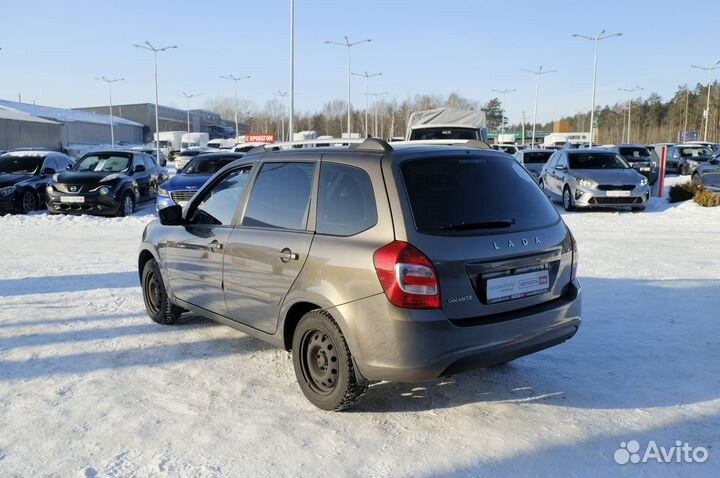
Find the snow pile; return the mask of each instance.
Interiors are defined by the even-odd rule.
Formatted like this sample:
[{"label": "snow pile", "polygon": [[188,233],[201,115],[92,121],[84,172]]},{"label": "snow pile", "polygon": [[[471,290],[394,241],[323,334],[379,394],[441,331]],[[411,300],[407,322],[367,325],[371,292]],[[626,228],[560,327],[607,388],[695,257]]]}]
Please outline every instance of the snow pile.
[{"label": "snow pile", "polygon": [[[152,218],[151,209],[123,219],[35,215],[0,217],[0,239],[6,252],[0,258],[0,475],[13,476],[153,477],[158,476],[558,476],[720,476],[720,319],[720,247],[720,209],[703,209],[690,202],[672,206],[656,201],[647,213],[586,212],[563,215],[579,242],[584,300],[584,324],[577,336],[567,343],[504,366],[424,383],[374,385],[357,411],[335,414],[316,410],[301,396],[288,354],[231,329],[189,314],[175,328],[156,325],[145,316],[136,268],[137,247],[143,227]],[[615,464],[612,454],[628,439],[670,447],[678,440],[709,448],[710,458],[705,464]]]}]

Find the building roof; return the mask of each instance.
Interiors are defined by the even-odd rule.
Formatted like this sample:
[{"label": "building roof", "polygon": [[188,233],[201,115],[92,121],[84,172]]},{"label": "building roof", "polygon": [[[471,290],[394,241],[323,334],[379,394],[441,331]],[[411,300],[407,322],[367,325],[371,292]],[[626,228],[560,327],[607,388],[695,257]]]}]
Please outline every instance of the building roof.
[{"label": "building roof", "polygon": [[[110,125],[110,115],[96,114],[87,112],[68,109],[36,105],[5,100],[0,100],[0,108],[7,110],[23,113],[37,118],[41,118],[61,123],[66,123],[77,122]],[[112,121],[116,125],[120,125],[133,126],[143,128],[142,124],[128,120],[113,115]]]},{"label": "building roof", "polygon": [[60,125],[59,122],[49,120],[38,117],[19,111],[12,109],[8,109],[0,105],[0,119],[28,122],[46,124]]}]

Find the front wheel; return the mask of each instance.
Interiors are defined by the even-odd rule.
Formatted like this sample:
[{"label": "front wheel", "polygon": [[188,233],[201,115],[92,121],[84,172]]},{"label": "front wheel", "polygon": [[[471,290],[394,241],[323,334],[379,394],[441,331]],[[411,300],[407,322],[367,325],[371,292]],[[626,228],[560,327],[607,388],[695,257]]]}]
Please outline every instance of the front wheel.
[{"label": "front wheel", "polygon": [[311,403],[324,410],[337,411],[354,406],[366,391],[366,385],[358,380],[355,373],[351,354],[340,328],[327,311],[310,311],[302,317],[296,328],[293,336],[292,351],[295,373],[302,392]]},{"label": "front wheel", "polygon": [[701,181],[702,182],[699,174],[698,173],[694,173],[691,179],[692,184],[696,186],[697,186],[701,185]]},{"label": "front wheel", "polygon": [[144,301],[146,310],[149,316],[154,322],[165,325],[171,325],[176,323],[183,310],[170,302],[162,277],[159,266],[155,260],[152,259],[146,262],[142,272],[142,288]]},{"label": "front wheel", "polygon": [[37,197],[33,191],[27,190],[22,193],[20,200],[20,204],[19,211],[23,214],[27,214],[32,211],[36,209],[38,202]]},{"label": "front wheel", "polygon": [[130,192],[126,192],[122,197],[120,207],[118,211],[118,216],[123,217],[130,216],[134,211],[134,198]]},{"label": "front wheel", "polygon": [[574,206],[572,197],[570,189],[567,185],[563,191],[563,206],[566,211],[570,211],[574,210]]}]

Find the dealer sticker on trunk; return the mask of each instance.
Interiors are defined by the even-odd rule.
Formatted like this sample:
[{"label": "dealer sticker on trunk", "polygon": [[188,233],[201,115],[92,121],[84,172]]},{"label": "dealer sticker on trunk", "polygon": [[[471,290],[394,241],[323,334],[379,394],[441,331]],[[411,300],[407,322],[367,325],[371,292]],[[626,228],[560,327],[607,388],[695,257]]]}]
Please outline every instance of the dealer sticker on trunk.
[{"label": "dealer sticker on trunk", "polygon": [[544,270],[527,273],[500,277],[487,280],[486,287],[486,295],[488,303],[494,303],[521,298],[542,293],[549,290],[549,274],[547,270]]}]

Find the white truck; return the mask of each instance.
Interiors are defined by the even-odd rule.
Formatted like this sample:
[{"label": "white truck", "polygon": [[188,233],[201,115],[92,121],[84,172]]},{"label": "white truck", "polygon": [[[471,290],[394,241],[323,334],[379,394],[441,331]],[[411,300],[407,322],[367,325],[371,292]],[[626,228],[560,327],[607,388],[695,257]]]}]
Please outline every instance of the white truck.
[{"label": "white truck", "polygon": [[181,150],[182,136],[188,132],[182,131],[162,131],[158,133],[155,133],[153,141],[159,140],[161,149],[168,157]]},{"label": "white truck", "polygon": [[198,148],[202,148],[207,147],[209,140],[209,133],[187,133],[182,135],[181,144],[181,149]]},{"label": "white truck", "polygon": [[406,141],[427,140],[468,140],[487,141],[487,129],[485,112],[445,107],[431,110],[420,111],[412,113],[408,121],[406,136]]}]

